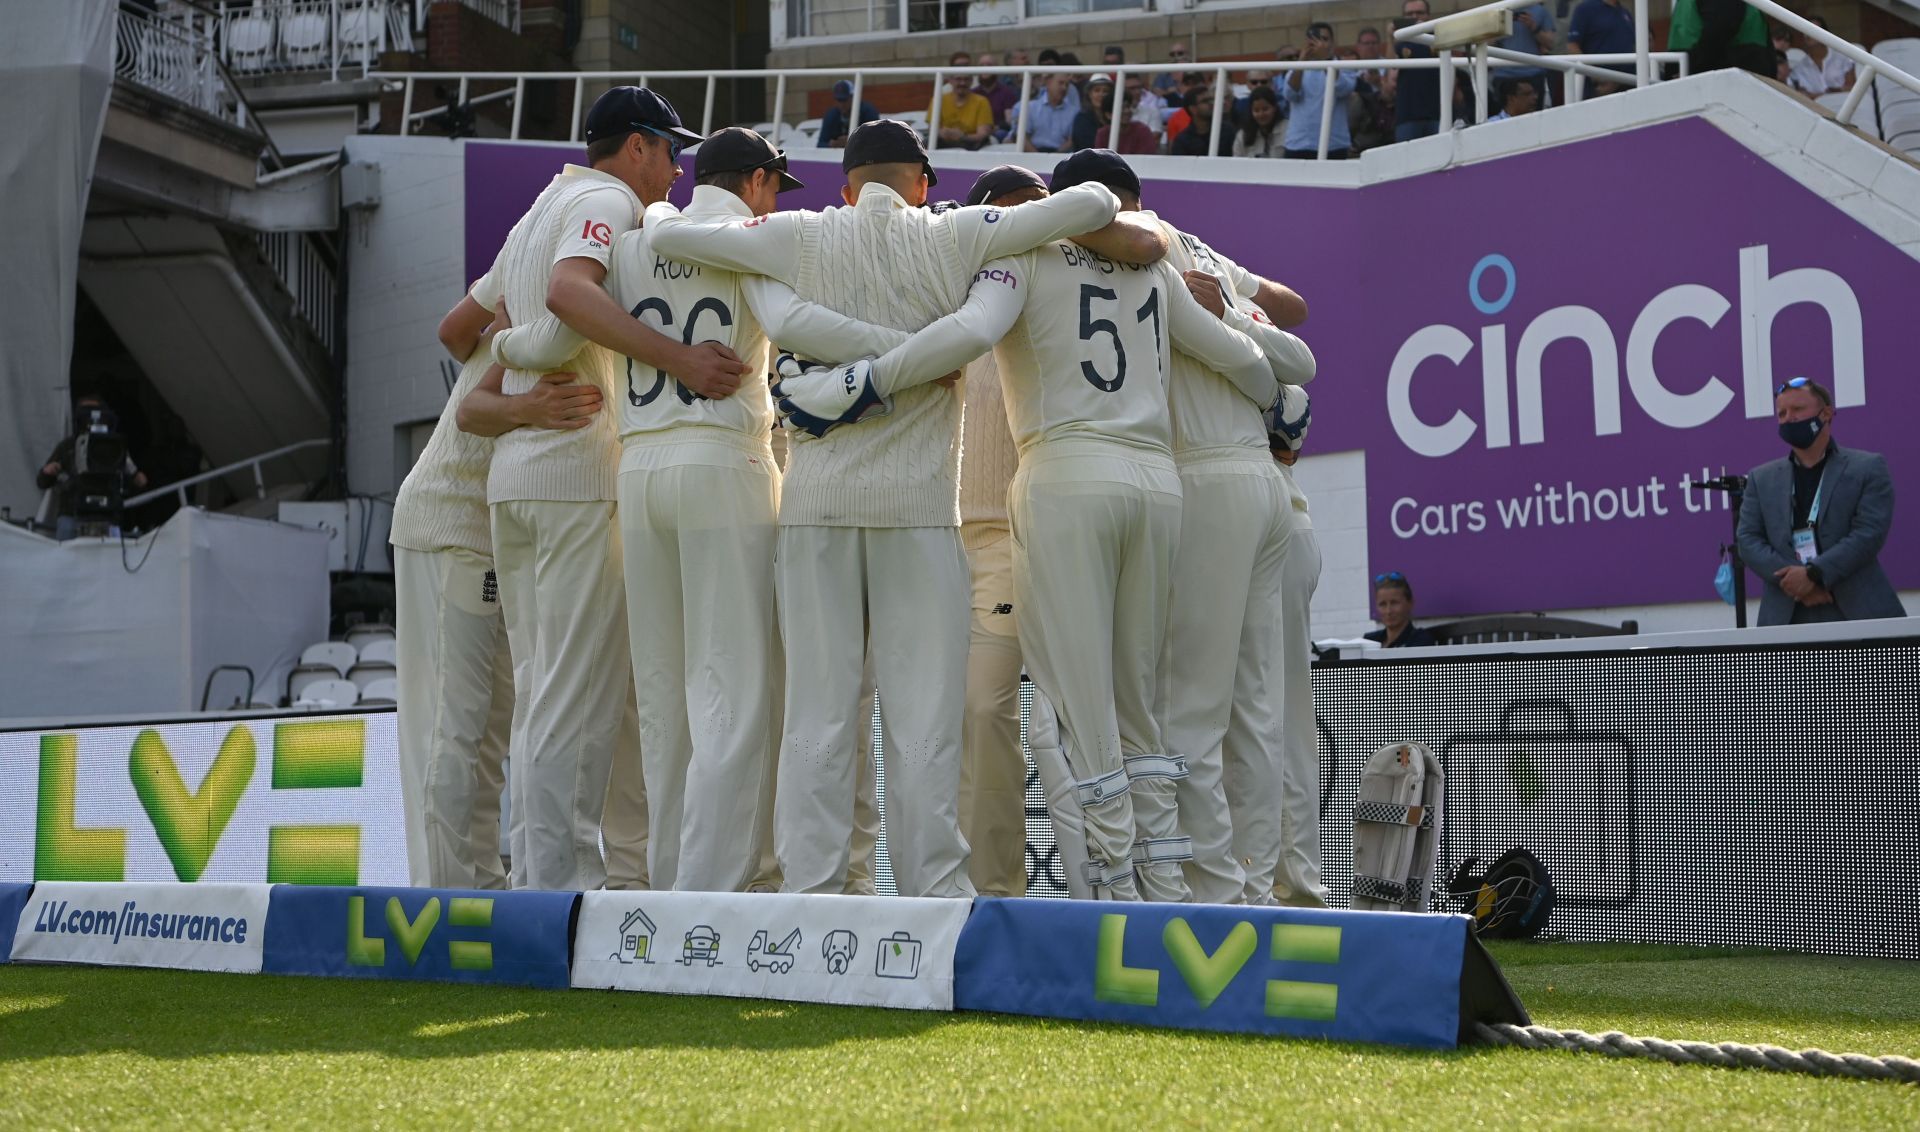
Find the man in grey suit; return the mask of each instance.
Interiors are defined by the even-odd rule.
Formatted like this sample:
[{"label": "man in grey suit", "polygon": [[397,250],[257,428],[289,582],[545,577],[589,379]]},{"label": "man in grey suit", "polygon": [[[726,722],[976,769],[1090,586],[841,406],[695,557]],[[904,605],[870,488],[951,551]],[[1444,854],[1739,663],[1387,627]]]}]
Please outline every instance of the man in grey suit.
[{"label": "man in grey suit", "polygon": [[1905,610],[1876,557],[1888,534],[1894,510],[1894,494],[1886,463],[1879,454],[1842,448],[1832,440],[1833,400],[1828,389],[1802,376],[1778,387],[1775,411],[1781,437],[1791,448],[1789,456],[1756,467],[1749,475],[1737,528],[1740,555],[1763,578],[1764,590],[1758,622],[1762,626],[1905,616]]}]

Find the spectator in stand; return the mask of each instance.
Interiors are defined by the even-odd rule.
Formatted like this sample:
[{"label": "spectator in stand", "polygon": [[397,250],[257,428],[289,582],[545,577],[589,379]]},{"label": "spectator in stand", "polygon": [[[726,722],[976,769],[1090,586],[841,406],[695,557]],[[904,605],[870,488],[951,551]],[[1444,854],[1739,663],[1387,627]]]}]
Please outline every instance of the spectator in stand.
[{"label": "spectator in stand", "polygon": [[[994,124],[992,111],[986,99],[973,92],[970,77],[965,74],[951,74],[948,78],[948,90],[941,95],[938,105],[940,126],[938,145],[974,150],[992,142]],[[950,60],[950,64],[963,68],[971,66],[971,58],[966,52],[957,52]]]},{"label": "spectator in stand", "polygon": [[[1323,104],[1328,96],[1328,73],[1320,70],[1294,70],[1289,73],[1282,90],[1289,106],[1284,155],[1289,158],[1314,158],[1318,157]],[[1350,69],[1334,72],[1331,95],[1335,108],[1329,124],[1327,159],[1347,159],[1351,154],[1351,134],[1345,106],[1356,87],[1356,73]],[[1309,26],[1302,61],[1318,61],[1333,58],[1333,32],[1330,23],[1316,22]]]},{"label": "spectator in stand", "polygon": [[1134,106],[1133,119],[1148,129],[1155,139],[1156,153],[1161,135],[1165,128],[1165,104],[1158,95],[1148,87],[1144,75],[1130,74],[1125,77],[1124,85],[1128,101]]},{"label": "spectator in stand", "polygon": [[[1632,10],[1627,0],[1581,0],[1572,15],[1567,36],[1567,53],[1572,54],[1631,54],[1636,49]],[[1623,89],[1626,84],[1589,81],[1588,94],[1594,96],[1609,94]],[[1630,74],[1634,73],[1634,65],[1628,64],[1604,64],[1608,68]]]},{"label": "spectator in stand", "polygon": [[[1075,89],[1076,103],[1084,109],[1084,98],[1087,76],[1076,74],[1069,74]],[[1059,66],[1066,67],[1078,67],[1082,65],[1076,53],[1069,51],[1060,54],[1057,60]]]},{"label": "spectator in stand", "polygon": [[1037,66],[1059,65],[1061,61],[1059,52],[1051,48],[1046,48],[1039,51]]},{"label": "spectator in stand", "polygon": [[1209,152],[1216,106],[1215,94],[1207,86],[1196,86],[1188,92],[1187,116],[1189,121],[1171,143],[1170,152],[1176,155],[1191,156],[1206,156]]},{"label": "spectator in stand", "polygon": [[[1391,142],[1393,129],[1391,70],[1380,69],[1360,72],[1357,77],[1355,92],[1349,103],[1349,121],[1355,154]],[[1353,57],[1361,61],[1374,61],[1382,58],[1382,37],[1377,29],[1369,27],[1358,32]]]},{"label": "spectator in stand", "polygon": [[[817,137],[817,147],[845,148],[849,130],[848,125],[854,86],[851,81],[842,79],[834,84],[833,95],[835,104],[824,113],[820,131]],[[878,120],[881,113],[869,102],[863,98],[860,105],[858,125]]]},{"label": "spectator in stand", "polygon": [[[1492,45],[1515,52],[1536,55],[1551,55],[1554,51],[1557,26],[1550,8],[1543,2],[1513,11],[1513,33]],[[1545,101],[1548,92],[1546,69],[1541,67],[1514,67],[1498,69],[1498,79],[1526,81],[1535,87],[1536,104]]]},{"label": "spectator in stand", "polygon": [[1161,97],[1165,105],[1176,105],[1184,94],[1180,75],[1185,71],[1190,52],[1188,43],[1175,41],[1169,48],[1170,69],[1155,76],[1151,84],[1153,91]]},{"label": "spectator in stand", "polygon": [[1501,109],[1487,118],[1489,122],[1505,120],[1534,112],[1539,108],[1540,100],[1539,87],[1525,78],[1503,78],[1494,87]]},{"label": "spectator in stand", "polygon": [[1232,155],[1236,157],[1263,158],[1279,158],[1283,156],[1284,114],[1279,96],[1269,86],[1253,89],[1249,98],[1249,110],[1247,116],[1237,129],[1233,140]]},{"label": "spectator in stand", "polygon": [[1004,140],[1013,130],[1012,114],[1019,105],[1019,91],[1017,85],[1005,81],[995,69],[999,64],[998,57],[991,53],[982,53],[977,62],[980,71],[974,93],[986,100],[992,113],[994,133],[997,138]]},{"label": "spectator in stand", "polygon": [[1373,583],[1374,606],[1383,629],[1364,634],[1365,639],[1380,642],[1385,648],[1406,647],[1432,647],[1438,643],[1430,631],[1412,624],[1414,599],[1410,584],[1405,575],[1398,571],[1388,571],[1375,576]]},{"label": "spectator in stand", "polygon": [[1119,46],[1106,46],[1103,51],[1103,66],[1120,67],[1125,65],[1125,53],[1123,48]]},{"label": "spectator in stand", "polygon": [[1231,117],[1229,121],[1235,124],[1244,124],[1249,110],[1249,100],[1253,91],[1262,88],[1273,90],[1272,73],[1260,70],[1248,70],[1246,77],[1247,95],[1236,98],[1233,104]]},{"label": "spectator in stand", "polygon": [[1009,53],[1007,64],[1012,69],[1024,68],[1032,65],[1028,52],[1024,49],[1016,49]]},{"label": "spectator in stand", "polygon": [[1029,102],[1027,113],[1027,134],[1025,150],[1035,152],[1063,152],[1072,150],[1075,123],[1080,113],[1069,76],[1057,73],[1048,76],[1043,91]]},{"label": "spectator in stand", "polygon": [[1111,105],[1115,88],[1111,77],[1099,73],[1090,80],[1087,92],[1088,108],[1076,118],[1073,134],[1073,149],[1108,148],[1123,154],[1158,154],[1158,144],[1150,130],[1130,116],[1133,108],[1130,97],[1123,97],[1120,109],[1121,123],[1117,138],[1112,133],[1113,111]]},{"label": "spectator in stand", "polygon": [[1786,49],[1779,43],[1777,31],[1770,43],[1768,20],[1743,0],[1676,0],[1667,34],[1667,50],[1688,52],[1690,73],[1698,74],[1713,70],[1737,67],[1762,76],[1776,75],[1776,52]]},{"label": "spectator in stand", "polygon": [[1795,377],[1778,387],[1775,404],[1778,433],[1791,452],[1750,471],[1739,515],[1737,538],[1742,558],[1764,581],[1758,624],[1762,626],[1906,616],[1903,605],[1876,557],[1886,542],[1895,510],[1894,491],[1884,456],[1857,449],[1842,449],[1833,439],[1834,402],[1828,389],[1805,377]]},{"label": "spectator in stand", "polygon": [[[1790,86],[1814,98],[1826,93],[1848,91],[1854,86],[1856,79],[1853,60],[1830,50],[1823,42],[1803,37],[1802,55],[1795,60],[1787,81]],[[1824,30],[1828,29],[1827,21],[1821,16],[1810,16],[1810,20]]]},{"label": "spectator in stand", "polygon": [[1186,72],[1181,75],[1179,97],[1173,104],[1176,107],[1166,119],[1164,136],[1170,140],[1179,136],[1190,125],[1191,115],[1186,108],[1190,92],[1207,86],[1205,72]]},{"label": "spectator in stand", "polygon": [[[1421,68],[1395,72],[1394,88],[1395,142],[1402,142],[1436,135],[1440,127],[1439,78],[1437,69]],[[1395,30],[1431,20],[1429,0],[1404,0],[1402,19],[1394,21]],[[1397,44],[1397,55],[1403,59],[1433,59],[1436,55],[1429,46],[1401,42]]]}]

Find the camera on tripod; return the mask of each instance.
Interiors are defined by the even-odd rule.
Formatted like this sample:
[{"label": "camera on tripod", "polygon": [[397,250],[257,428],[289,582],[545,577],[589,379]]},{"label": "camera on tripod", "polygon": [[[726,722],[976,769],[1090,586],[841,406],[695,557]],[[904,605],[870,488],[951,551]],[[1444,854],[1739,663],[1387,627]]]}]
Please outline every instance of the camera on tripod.
[{"label": "camera on tripod", "polygon": [[73,503],[73,514],[80,522],[117,524],[124,507],[128,452],[125,438],[117,430],[117,421],[112,411],[103,405],[83,403],[76,411],[73,464],[67,488]]}]

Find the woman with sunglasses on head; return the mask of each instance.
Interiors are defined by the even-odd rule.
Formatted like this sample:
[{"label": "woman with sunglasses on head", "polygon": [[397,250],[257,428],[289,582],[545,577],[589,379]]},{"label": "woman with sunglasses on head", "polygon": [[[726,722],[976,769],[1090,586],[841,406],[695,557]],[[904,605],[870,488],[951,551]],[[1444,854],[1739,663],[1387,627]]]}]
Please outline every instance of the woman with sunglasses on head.
[{"label": "woman with sunglasses on head", "polygon": [[1367,640],[1378,641],[1386,648],[1435,646],[1439,643],[1430,631],[1412,624],[1414,597],[1410,584],[1405,575],[1397,570],[1376,575],[1373,581],[1373,599],[1376,612],[1383,628],[1364,635]]}]

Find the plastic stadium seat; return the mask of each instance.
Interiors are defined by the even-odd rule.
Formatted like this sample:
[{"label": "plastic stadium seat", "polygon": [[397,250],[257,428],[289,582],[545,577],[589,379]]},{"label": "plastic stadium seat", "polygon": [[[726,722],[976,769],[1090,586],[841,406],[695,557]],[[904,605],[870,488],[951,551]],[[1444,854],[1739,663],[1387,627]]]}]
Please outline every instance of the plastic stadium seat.
[{"label": "plastic stadium seat", "polygon": [[359,700],[359,689],[351,682],[340,679],[319,681],[307,687],[295,701],[295,706],[340,708],[355,706]]},{"label": "plastic stadium seat", "polygon": [[370,639],[360,644],[359,660],[361,664],[384,664],[397,666],[397,641],[391,637]]},{"label": "plastic stadium seat", "polygon": [[235,71],[261,70],[269,64],[275,29],[270,15],[244,12],[230,15],[227,27],[227,44],[231,66]]},{"label": "plastic stadium seat", "polygon": [[281,44],[287,63],[299,66],[317,66],[325,63],[329,16],[319,13],[295,13],[287,16],[281,23]]},{"label": "plastic stadium seat", "polygon": [[316,665],[329,665],[342,677],[360,659],[354,646],[345,642],[327,641],[309,646],[301,655],[300,662],[301,666]]},{"label": "plastic stadium seat", "polygon": [[392,663],[370,663],[364,661],[352,667],[346,675],[346,679],[364,691],[372,684],[383,680],[391,681],[397,678],[397,669]]},{"label": "plastic stadium seat", "polygon": [[297,702],[307,689],[318,683],[341,680],[343,674],[330,664],[303,664],[296,667],[289,676],[288,687],[288,702]]},{"label": "plastic stadium seat", "polygon": [[392,625],[380,622],[367,622],[348,629],[343,636],[344,640],[359,650],[364,650],[368,643],[375,640],[386,639],[390,640],[396,638],[396,629]]},{"label": "plastic stadium seat", "polygon": [[397,700],[397,680],[390,677],[370,681],[362,687],[359,703],[363,705],[382,705],[395,704]]}]

